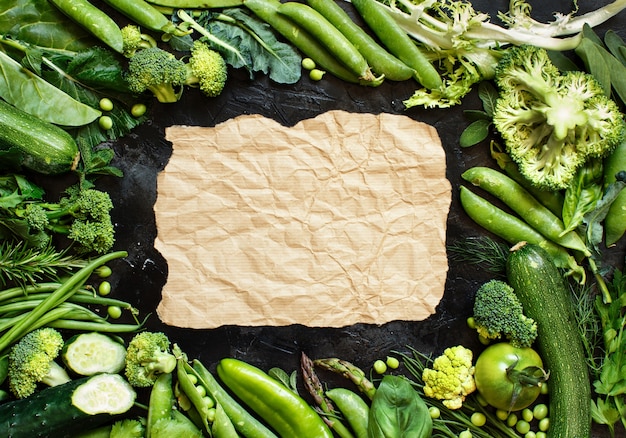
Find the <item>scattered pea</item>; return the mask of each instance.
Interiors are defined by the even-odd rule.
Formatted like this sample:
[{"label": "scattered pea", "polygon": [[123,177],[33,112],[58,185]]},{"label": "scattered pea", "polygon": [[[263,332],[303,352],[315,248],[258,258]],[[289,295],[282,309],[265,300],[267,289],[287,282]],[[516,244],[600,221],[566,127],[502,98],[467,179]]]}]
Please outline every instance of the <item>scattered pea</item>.
[{"label": "scattered pea", "polygon": [[479,412],[474,412],[471,416],[470,421],[471,419],[472,424],[478,427],[483,427],[486,423],[486,417],[483,413]]},{"label": "scattered pea", "polygon": [[302,63],[301,64],[304,69],[308,70],[312,70],[316,68],[316,64],[314,60],[308,57],[306,57],[302,59]]},{"label": "scattered pea", "polygon": [[511,427],[515,426],[518,421],[518,418],[516,414],[512,413],[510,414],[509,414],[506,420],[506,424],[510,427]]},{"label": "scattered pea", "polygon": [[400,364],[398,359],[394,357],[388,356],[386,359],[386,364],[389,368],[393,369],[397,369],[398,368]]},{"label": "scattered pea", "polygon": [[539,431],[535,433],[535,438],[547,438],[547,434],[546,433],[542,431]]},{"label": "scattered pea", "polygon": [[472,438],[473,435],[469,429],[463,431],[459,434],[459,438]]},{"label": "scattered pea", "polygon": [[479,335],[478,338],[480,343],[484,345],[489,345],[491,342],[491,340],[485,336]]},{"label": "scattered pea", "polygon": [[536,438],[536,433],[534,431],[531,431],[527,432],[524,436],[524,438]]},{"label": "scattered pea", "polygon": [[539,421],[538,426],[539,430],[543,432],[545,432],[548,430],[549,426],[549,418],[547,417]]},{"label": "scattered pea", "polygon": [[113,126],[113,122],[112,117],[104,115],[106,116],[101,116],[98,121],[100,128],[104,130],[110,130]]},{"label": "scattered pea", "polygon": [[475,318],[471,316],[466,319],[466,323],[468,327],[468,328],[472,329],[476,329],[476,325]]},{"label": "scattered pea", "polygon": [[541,403],[536,405],[533,408],[533,415],[536,420],[541,420],[547,417],[548,413],[548,408],[546,404]]},{"label": "scattered pea", "polygon": [[516,423],[515,427],[518,433],[523,434],[523,435],[529,432],[530,430],[530,423],[524,420],[521,420]]},{"label": "scattered pea", "polygon": [[440,409],[439,408],[435,406],[431,406],[428,411],[429,411],[429,414],[432,419],[437,419],[440,417],[441,413]]},{"label": "scattered pea", "polygon": [[530,422],[533,420],[534,416],[533,411],[529,408],[525,408],[522,412],[522,419],[525,421]]},{"label": "scattered pea", "polygon": [[543,395],[547,395],[549,392],[549,386],[545,383],[540,386],[540,393]]},{"label": "scattered pea", "polygon": [[311,70],[309,74],[310,79],[314,81],[318,81],[321,80],[326,72],[322,70],[315,68]]},{"label": "scattered pea", "polygon": [[99,106],[102,111],[107,111],[107,112],[112,110],[114,106],[113,102],[108,98],[101,98],[99,102]]},{"label": "scattered pea", "polygon": [[106,296],[110,294],[111,290],[111,286],[110,282],[106,281],[102,281],[99,285],[98,290],[99,295],[104,296]]},{"label": "scattered pea", "polygon": [[497,409],[496,412],[496,416],[499,420],[503,421],[507,420],[508,416],[509,415],[507,411],[501,409]]},{"label": "scattered pea", "polygon": [[121,317],[122,313],[122,311],[121,307],[117,306],[109,306],[107,310],[109,317],[113,319],[117,319]]},{"label": "scattered pea", "polygon": [[387,370],[387,366],[385,362],[379,359],[380,360],[376,360],[373,366],[375,372],[379,374],[384,374]]},{"label": "scattered pea", "polygon": [[138,104],[134,104],[131,108],[131,113],[133,117],[139,117],[143,116],[146,112],[147,111],[147,107],[145,104],[141,103],[136,103]]},{"label": "scattered pea", "polygon": [[101,278],[105,278],[109,277],[112,273],[112,269],[108,266],[106,265],[102,265],[96,269],[96,274]]}]

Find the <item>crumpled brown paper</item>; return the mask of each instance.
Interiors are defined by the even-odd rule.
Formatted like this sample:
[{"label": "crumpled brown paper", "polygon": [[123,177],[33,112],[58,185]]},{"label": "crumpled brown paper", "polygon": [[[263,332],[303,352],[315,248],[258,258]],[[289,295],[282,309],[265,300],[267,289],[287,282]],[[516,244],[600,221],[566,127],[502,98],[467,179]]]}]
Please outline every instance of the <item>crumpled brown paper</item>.
[{"label": "crumpled brown paper", "polygon": [[155,207],[158,234],[155,246],[168,262],[168,278],[157,313],[167,325],[192,328],[215,328],[223,325],[272,326],[299,324],[307,326],[340,327],[357,323],[381,324],[394,320],[421,320],[433,313],[443,294],[448,265],[445,248],[446,221],[451,199],[451,187],[445,176],[445,155],[435,128],[403,116],[387,114],[374,115],[332,111],[288,127],[258,115],[236,117],[213,128],[176,126],[166,129],[166,138],[173,143],[173,156],[158,178],[158,196]]}]

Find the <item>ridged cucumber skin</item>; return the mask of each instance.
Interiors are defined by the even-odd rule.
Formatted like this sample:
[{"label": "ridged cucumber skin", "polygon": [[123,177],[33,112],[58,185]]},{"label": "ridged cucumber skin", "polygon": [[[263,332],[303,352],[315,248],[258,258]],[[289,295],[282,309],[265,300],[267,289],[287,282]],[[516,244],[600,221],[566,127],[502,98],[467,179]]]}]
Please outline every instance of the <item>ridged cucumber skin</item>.
[{"label": "ridged cucumber skin", "polygon": [[509,283],[522,303],[526,315],[536,321],[538,327],[537,348],[550,375],[548,382],[549,388],[549,401],[550,425],[547,436],[553,438],[586,438],[591,436],[591,386],[584,352],[575,318],[571,296],[562,276],[545,250],[533,244],[522,244],[513,248],[508,257],[507,264],[507,276]]},{"label": "ridged cucumber skin", "polygon": [[41,390],[26,398],[0,404],[0,436],[10,438],[29,438],[38,437],[61,438],[70,438],[78,432],[104,424],[112,418],[109,414],[92,415],[84,412],[72,405],[72,394],[80,385],[88,381],[92,377],[86,377],[73,380],[65,384]]},{"label": "ridged cucumber skin", "polygon": [[40,119],[15,107],[0,99],[0,147],[5,148],[14,148],[22,153],[22,165],[27,168],[39,173],[50,175],[55,175],[69,172],[75,167],[79,154],[78,146],[72,136],[60,127]]}]

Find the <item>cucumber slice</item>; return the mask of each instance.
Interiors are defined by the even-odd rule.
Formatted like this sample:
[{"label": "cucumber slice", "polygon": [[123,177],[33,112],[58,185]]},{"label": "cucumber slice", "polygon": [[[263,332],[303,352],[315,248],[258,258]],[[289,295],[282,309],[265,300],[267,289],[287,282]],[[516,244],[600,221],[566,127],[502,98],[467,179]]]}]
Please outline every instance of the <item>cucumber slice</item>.
[{"label": "cucumber slice", "polygon": [[112,415],[125,413],[132,407],[135,400],[136,394],[131,385],[118,374],[100,374],[90,378],[87,382],[79,386],[72,394],[72,405],[84,412],[90,415],[94,415],[106,413]]},{"label": "cucumber slice", "polygon": [[62,353],[62,359],[68,368],[74,373],[85,376],[89,376],[101,373],[109,373],[113,374],[118,373],[123,370],[125,365],[126,349],[124,345],[111,337],[101,333],[94,332],[79,334],[66,341]]}]

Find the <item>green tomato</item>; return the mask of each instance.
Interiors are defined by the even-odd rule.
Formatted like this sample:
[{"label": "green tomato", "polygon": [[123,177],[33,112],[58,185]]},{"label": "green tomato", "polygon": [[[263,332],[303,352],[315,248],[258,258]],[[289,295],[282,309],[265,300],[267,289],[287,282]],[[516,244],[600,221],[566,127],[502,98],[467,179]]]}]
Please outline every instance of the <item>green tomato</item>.
[{"label": "green tomato", "polygon": [[[536,400],[540,393],[540,386],[523,385],[515,381],[515,373],[524,370],[528,372],[533,371],[533,375],[539,370],[543,370],[543,363],[538,353],[531,348],[517,348],[506,342],[500,342],[487,347],[479,356],[475,365],[475,381],[478,392],[482,395],[489,404],[497,409],[508,411],[519,411],[529,406]],[[513,399],[515,389],[519,389],[517,397]]]}]

